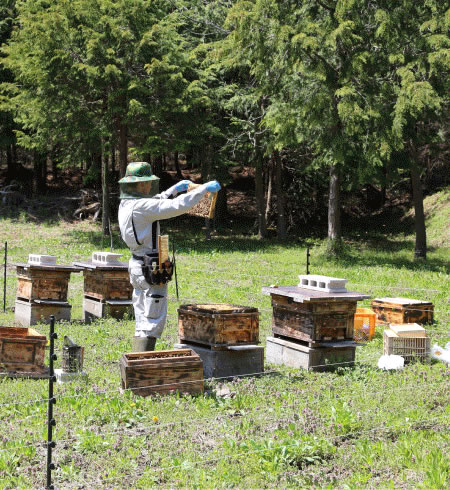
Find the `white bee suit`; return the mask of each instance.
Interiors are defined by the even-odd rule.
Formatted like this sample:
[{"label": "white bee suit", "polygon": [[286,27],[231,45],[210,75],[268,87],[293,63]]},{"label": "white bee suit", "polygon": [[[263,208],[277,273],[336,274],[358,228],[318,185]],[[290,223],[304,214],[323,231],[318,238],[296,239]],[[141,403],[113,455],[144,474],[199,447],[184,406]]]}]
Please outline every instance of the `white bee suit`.
[{"label": "white bee suit", "polygon": [[168,284],[150,286],[145,279],[142,270],[143,261],[138,258],[148,254],[157,254],[157,238],[160,233],[159,220],[167,219],[182,215],[198,203],[206,192],[206,183],[190,192],[171,199],[169,197],[178,195],[174,185],[165,191],[150,198],[134,199],[122,199],[120,204],[118,218],[122,238],[130,249],[133,255],[129,261],[129,267],[130,281],[134,289],[132,298],[136,323],[135,337],[160,337],[164,328],[167,314],[167,298]]}]

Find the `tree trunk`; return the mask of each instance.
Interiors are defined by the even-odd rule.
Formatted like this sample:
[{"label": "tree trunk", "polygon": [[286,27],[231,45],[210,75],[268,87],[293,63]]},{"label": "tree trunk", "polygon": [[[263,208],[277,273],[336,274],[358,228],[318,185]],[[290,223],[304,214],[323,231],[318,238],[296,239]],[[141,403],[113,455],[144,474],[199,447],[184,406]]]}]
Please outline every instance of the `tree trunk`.
[{"label": "tree trunk", "polygon": [[32,190],[33,196],[41,195],[46,189],[46,157],[36,150],[34,150],[33,155],[33,179]]},{"label": "tree trunk", "polygon": [[277,201],[277,231],[278,239],[282,240],[286,239],[287,235],[286,229],[285,210],[285,196],[283,192],[282,171],[282,161],[279,152],[275,150],[274,154],[275,166],[275,181]]},{"label": "tree trunk", "polygon": [[7,181],[8,183],[12,180],[14,175],[15,163],[13,160],[13,158],[12,145],[7,145],[6,153],[7,153],[6,157],[7,163]]},{"label": "tree trunk", "polygon": [[125,175],[128,162],[128,126],[124,124],[120,123],[119,128],[119,169],[121,179]]},{"label": "tree trunk", "polygon": [[178,151],[174,153],[174,160],[176,172],[177,177],[181,179],[183,179],[183,177],[180,166],[179,165],[179,153]]},{"label": "tree trunk", "polygon": [[272,194],[273,169],[273,166],[271,162],[268,167],[267,178],[267,194],[266,203],[265,214],[265,218],[266,226],[268,222],[269,223]]},{"label": "tree trunk", "polygon": [[110,209],[109,186],[109,159],[104,147],[104,143],[102,140],[102,148],[101,165],[102,173],[101,171],[102,179],[102,230],[104,236],[110,236]]},{"label": "tree trunk", "polygon": [[330,167],[329,197],[328,206],[328,238],[333,244],[341,238],[341,230],[340,207],[340,182],[339,169],[335,164]]},{"label": "tree trunk", "polygon": [[264,195],[263,174],[263,156],[258,146],[259,142],[257,140],[256,144],[255,181],[255,190],[257,210],[258,235],[258,239],[263,239],[266,235],[265,209]]},{"label": "tree trunk", "polygon": [[410,151],[411,179],[415,216],[415,231],[416,235],[415,240],[415,259],[426,259],[427,252],[426,233],[425,217],[423,203],[423,194],[418,163],[418,156],[417,151],[413,142],[410,142]]}]

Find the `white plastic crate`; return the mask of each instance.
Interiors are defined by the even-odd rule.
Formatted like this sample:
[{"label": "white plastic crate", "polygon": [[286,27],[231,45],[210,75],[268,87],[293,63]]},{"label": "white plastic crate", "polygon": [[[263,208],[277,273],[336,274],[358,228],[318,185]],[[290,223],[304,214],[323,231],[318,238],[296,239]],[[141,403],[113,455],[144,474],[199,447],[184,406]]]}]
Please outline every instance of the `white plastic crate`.
[{"label": "white plastic crate", "polygon": [[415,359],[419,359],[423,362],[430,358],[430,337],[413,337],[399,336],[389,328],[384,331],[384,341],[383,343],[385,355],[399,355],[405,358],[405,362],[409,362]]}]

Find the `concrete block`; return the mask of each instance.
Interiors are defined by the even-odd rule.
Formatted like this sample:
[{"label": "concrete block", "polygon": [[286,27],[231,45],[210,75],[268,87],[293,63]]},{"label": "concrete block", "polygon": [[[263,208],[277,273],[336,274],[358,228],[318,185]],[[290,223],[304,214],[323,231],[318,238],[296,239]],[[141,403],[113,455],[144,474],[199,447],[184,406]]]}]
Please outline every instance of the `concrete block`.
[{"label": "concrete block", "polygon": [[116,265],[119,263],[118,259],[123,255],[109,252],[93,252],[92,255],[92,262],[96,264],[111,265]]},{"label": "concrete block", "polygon": [[347,280],[343,279],[320,275],[299,275],[299,282],[298,287],[301,288],[316,290],[330,293],[347,292],[346,286]]},{"label": "concrete block", "polygon": [[264,371],[264,347],[255,345],[231,346],[222,350],[214,350],[205,346],[201,346],[189,343],[181,343],[174,346],[175,349],[184,349],[189,348],[195,351],[199,355],[203,362],[203,366],[204,378],[230,378],[235,376],[257,374]]},{"label": "concrete block", "polygon": [[56,265],[56,260],[57,260],[56,256],[45,255],[33,254],[29,254],[28,263],[28,264],[33,265]]},{"label": "concrete block", "polygon": [[294,368],[302,368],[317,371],[324,371],[338,367],[344,367],[353,366],[355,358],[356,345],[350,342],[340,343],[342,342],[327,342],[325,346],[311,348],[297,342],[271,337],[267,337],[266,350],[266,362],[279,365],[283,365]]}]

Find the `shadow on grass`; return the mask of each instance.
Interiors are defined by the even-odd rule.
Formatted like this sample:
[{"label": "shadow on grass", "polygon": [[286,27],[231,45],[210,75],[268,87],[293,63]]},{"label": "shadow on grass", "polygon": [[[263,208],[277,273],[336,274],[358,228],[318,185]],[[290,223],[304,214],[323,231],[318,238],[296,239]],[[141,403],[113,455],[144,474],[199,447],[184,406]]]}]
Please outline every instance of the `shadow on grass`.
[{"label": "shadow on grass", "polygon": [[29,199],[18,205],[0,206],[0,219],[9,219],[14,222],[31,223],[36,223],[48,225],[58,225],[62,220],[71,221],[73,218],[72,214],[77,206],[77,201],[69,196],[41,196],[39,200]]},{"label": "shadow on grass", "polygon": [[[272,252],[281,248],[294,252],[305,254],[306,245],[316,245],[321,243],[321,238],[315,230],[313,236],[298,236],[282,241],[275,237],[260,240],[249,232],[252,221],[239,220],[232,223],[232,227],[221,228],[208,241],[205,237],[205,219],[183,216],[161,223],[161,232],[169,234],[171,243],[175,243],[177,253],[188,254],[192,253],[201,254],[242,252],[252,253],[259,252]],[[331,258],[325,254],[322,247],[311,249],[311,260],[318,265],[332,262],[346,267],[357,265],[371,267],[379,266],[397,268],[404,268],[415,271],[437,272],[450,269],[447,261],[434,257],[424,261],[413,261],[414,240],[410,237],[399,238],[400,233],[390,233],[378,228],[359,230],[355,228],[347,235],[349,239],[342,254]],[[97,249],[110,249],[112,244],[113,250],[128,250],[121,238],[118,226],[114,225],[112,238],[103,236],[101,231],[79,231],[73,230],[68,232],[70,237],[90,244]],[[435,247],[428,247],[429,252],[436,251]],[[401,254],[402,250],[408,254]]]}]

